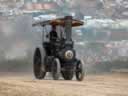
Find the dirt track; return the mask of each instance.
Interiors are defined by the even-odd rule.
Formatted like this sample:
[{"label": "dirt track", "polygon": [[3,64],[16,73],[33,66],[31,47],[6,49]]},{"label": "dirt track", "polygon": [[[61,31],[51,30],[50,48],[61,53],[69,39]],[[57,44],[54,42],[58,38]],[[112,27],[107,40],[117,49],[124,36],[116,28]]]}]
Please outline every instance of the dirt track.
[{"label": "dirt track", "polygon": [[91,76],[87,76],[83,82],[71,81],[67,81],[61,80],[57,81],[51,80],[43,80],[39,81],[32,78],[32,76],[26,77],[28,76],[1,76],[0,81],[0,96],[128,96],[128,74],[126,75],[117,74],[113,75],[103,75]]}]

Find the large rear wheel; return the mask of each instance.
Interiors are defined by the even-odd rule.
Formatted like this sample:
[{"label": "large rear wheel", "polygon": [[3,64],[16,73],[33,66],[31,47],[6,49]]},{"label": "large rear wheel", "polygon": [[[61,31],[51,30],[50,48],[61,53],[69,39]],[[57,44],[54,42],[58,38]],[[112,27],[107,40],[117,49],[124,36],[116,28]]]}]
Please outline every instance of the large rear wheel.
[{"label": "large rear wheel", "polygon": [[40,50],[36,50],[34,54],[34,58],[33,63],[34,63],[33,68],[35,77],[38,79],[43,79],[45,77],[46,73],[44,64],[42,64],[43,59],[42,61],[42,59]]},{"label": "large rear wheel", "polygon": [[78,81],[82,81],[84,79],[85,73],[85,67],[83,66],[85,66],[83,62],[81,62],[81,61],[77,63],[76,68],[76,78]]},{"label": "large rear wheel", "polygon": [[51,69],[51,72],[54,80],[58,80],[60,76],[61,68],[60,62],[58,58],[54,58],[53,61]]}]

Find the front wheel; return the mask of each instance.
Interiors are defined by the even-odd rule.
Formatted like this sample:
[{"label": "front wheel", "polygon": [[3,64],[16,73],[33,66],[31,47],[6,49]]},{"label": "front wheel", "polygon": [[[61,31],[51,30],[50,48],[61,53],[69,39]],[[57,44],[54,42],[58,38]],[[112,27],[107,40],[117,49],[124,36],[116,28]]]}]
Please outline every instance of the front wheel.
[{"label": "front wheel", "polygon": [[62,75],[65,80],[72,80],[74,73],[73,71],[62,71]]},{"label": "front wheel", "polygon": [[51,71],[52,75],[54,80],[58,80],[60,76],[61,68],[60,62],[58,58],[55,58],[53,61]]},{"label": "front wheel", "polygon": [[84,79],[85,73],[85,67],[83,66],[85,66],[83,62],[81,62],[81,61],[77,63],[76,68],[76,78],[78,81],[82,81]]}]

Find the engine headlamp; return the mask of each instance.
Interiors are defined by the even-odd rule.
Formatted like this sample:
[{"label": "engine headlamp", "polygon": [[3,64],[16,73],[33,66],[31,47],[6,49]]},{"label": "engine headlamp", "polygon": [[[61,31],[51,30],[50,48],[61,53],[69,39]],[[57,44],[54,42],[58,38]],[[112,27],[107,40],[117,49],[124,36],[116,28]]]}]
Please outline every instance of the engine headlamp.
[{"label": "engine headlamp", "polygon": [[72,50],[69,50],[65,52],[65,58],[68,59],[72,59],[74,56],[74,54]]}]

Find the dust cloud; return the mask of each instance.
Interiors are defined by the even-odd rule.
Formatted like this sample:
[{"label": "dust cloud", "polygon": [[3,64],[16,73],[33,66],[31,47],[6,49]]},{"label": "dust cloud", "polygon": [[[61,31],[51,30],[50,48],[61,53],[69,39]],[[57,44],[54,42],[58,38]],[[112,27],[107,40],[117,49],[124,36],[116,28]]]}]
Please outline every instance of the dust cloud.
[{"label": "dust cloud", "polygon": [[32,18],[31,16],[23,15],[18,15],[20,16],[8,17],[0,17],[0,45],[1,43],[0,48],[0,71],[23,71],[28,70],[30,66],[30,62],[32,61],[31,56],[31,51],[34,47],[34,36],[32,32]]},{"label": "dust cloud", "polygon": [[[86,23],[86,19],[85,21],[86,25],[84,27],[86,28],[78,29],[76,31],[76,37],[74,37],[74,40],[79,44],[76,44],[76,49],[78,53],[78,57],[80,57],[84,60],[86,65],[86,69],[89,73],[93,73],[106,71],[109,72],[114,68],[128,68],[127,61],[128,63],[128,55],[125,56],[121,54],[123,53],[128,53],[123,51],[127,51],[127,41],[121,41],[124,39],[123,37],[127,38],[127,30],[121,30],[121,32],[125,33],[125,35],[119,34],[120,32],[120,28],[114,29],[109,28],[109,26],[114,26],[118,27],[119,25],[123,24],[126,26],[127,22],[116,24],[117,23],[121,21],[116,20],[118,21],[116,22],[112,21],[113,19],[114,18],[119,19],[123,19],[124,17],[125,8],[124,3],[125,0],[111,0],[114,2],[107,2],[107,0],[80,0],[79,2],[76,0],[71,0],[71,2],[67,3],[71,11],[75,12],[78,17],[82,17],[91,16],[92,20],[87,20],[90,21]],[[39,32],[34,32],[32,26],[31,27],[33,20],[31,15],[22,14],[18,15],[12,15],[11,13],[11,16],[0,16],[0,71],[7,71],[9,72],[14,71],[19,71],[23,72],[31,70],[32,72],[32,61],[34,49],[36,46],[36,42],[40,42],[41,38],[39,34],[41,33]],[[1,10],[10,10],[14,9],[14,11],[20,10],[18,9],[23,5],[21,1],[21,4],[12,0],[15,3],[6,3],[10,1],[9,0],[5,0],[5,2],[1,0]],[[114,44],[114,48],[106,48],[106,46],[113,46]],[[116,25],[112,24],[109,25],[110,21],[111,21],[115,23],[115,24]],[[99,25],[101,29],[96,29],[94,28],[98,26],[99,28]],[[122,45],[119,47],[115,47],[115,45],[120,45],[118,44]],[[64,5],[64,1],[66,0],[62,0],[62,5]],[[121,12],[120,15],[117,16],[118,12]],[[104,20],[109,20],[107,24]],[[103,22],[104,21],[103,26],[99,21]],[[88,23],[89,25],[90,23],[89,27],[85,27]],[[97,25],[97,26],[91,27],[90,26],[94,26],[92,25]],[[82,35],[79,35],[80,32],[82,32]],[[104,30],[101,27],[102,27],[105,26]],[[126,46],[124,48],[120,47],[122,46]],[[122,55],[121,56],[116,53],[118,53]],[[60,3],[60,0],[58,0],[57,5],[59,1]],[[96,20],[97,18],[101,20]],[[115,39],[116,37],[116,40],[112,40]],[[113,31],[114,30],[114,32],[110,32]],[[117,31],[118,35],[116,33]],[[122,36],[121,38],[119,37]]]}]

